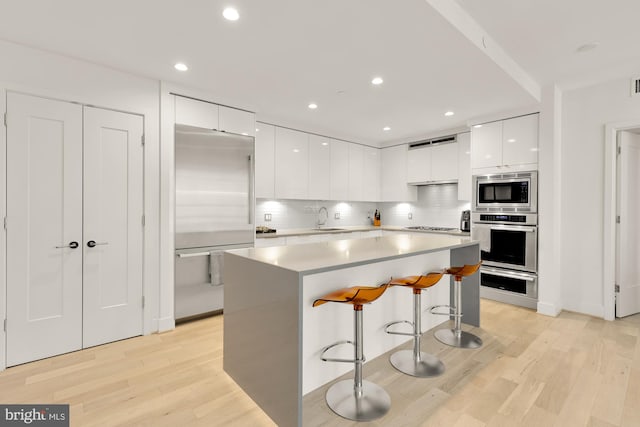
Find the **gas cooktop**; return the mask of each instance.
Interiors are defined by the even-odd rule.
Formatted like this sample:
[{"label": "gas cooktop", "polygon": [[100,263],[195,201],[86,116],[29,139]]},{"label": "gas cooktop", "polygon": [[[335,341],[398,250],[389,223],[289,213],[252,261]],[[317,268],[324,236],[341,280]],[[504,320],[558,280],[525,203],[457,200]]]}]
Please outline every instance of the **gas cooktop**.
[{"label": "gas cooktop", "polygon": [[446,227],[442,227],[422,226],[410,226],[406,227],[403,227],[408,230],[430,231],[452,231],[457,230],[456,228]]}]

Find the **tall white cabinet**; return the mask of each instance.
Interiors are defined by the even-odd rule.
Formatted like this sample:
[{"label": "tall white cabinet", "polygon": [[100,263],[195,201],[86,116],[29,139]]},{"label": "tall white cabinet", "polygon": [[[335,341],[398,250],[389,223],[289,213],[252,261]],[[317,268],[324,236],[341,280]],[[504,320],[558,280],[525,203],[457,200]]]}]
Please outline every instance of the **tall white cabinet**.
[{"label": "tall white cabinet", "polygon": [[275,126],[259,122],[256,126],[255,149],[255,193],[257,198],[264,198],[273,199],[275,196]]},{"label": "tall white cabinet", "polygon": [[275,134],[275,197],[281,199],[306,199],[308,196],[308,190],[309,176],[308,172],[309,158],[309,136],[307,133],[280,127],[276,127]]}]

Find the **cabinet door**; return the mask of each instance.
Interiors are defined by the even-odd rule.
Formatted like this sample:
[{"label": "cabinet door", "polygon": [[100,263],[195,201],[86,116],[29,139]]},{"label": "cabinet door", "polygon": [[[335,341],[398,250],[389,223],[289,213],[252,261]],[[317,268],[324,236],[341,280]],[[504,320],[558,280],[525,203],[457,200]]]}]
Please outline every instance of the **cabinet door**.
[{"label": "cabinet door", "polygon": [[218,129],[227,132],[249,136],[255,136],[255,114],[250,112],[223,106],[219,106],[219,120]]},{"label": "cabinet door", "polygon": [[348,187],[349,177],[349,143],[336,140],[330,140],[331,151],[330,176],[330,199],[345,201],[349,199]]},{"label": "cabinet door", "polygon": [[503,164],[507,166],[536,163],[538,162],[538,113],[525,116],[519,117],[503,121],[503,134],[502,138],[503,144]]},{"label": "cabinet door", "polygon": [[308,198],[308,134],[293,130],[277,127],[275,131],[275,197],[285,199],[304,199]]},{"label": "cabinet door", "polygon": [[472,182],[471,175],[471,145],[470,143],[471,135],[469,132],[463,133],[457,135],[458,147],[458,200],[470,201],[471,199]]},{"label": "cabinet door", "polygon": [[261,123],[256,125],[255,152],[255,192],[257,198],[266,198],[273,199],[275,196],[274,192],[275,164],[275,127],[271,125]]},{"label": "cabinet door", "polygon": [[363,182],[364,160],[364,153],[363,146],[356,144],[349,144],[349,169],[348,192],[349,200],[354,201],[363,201]]},{"label": "cabinet door", "polygon": [[432,150],[430,146],[424,146],[426,147],[412,149],[408,149],[407,154],[407,168],[406,175],[408,183],[423,183],[432,180],[431,178]]},{"label": "cabinet door", "polygon": [[175,123],[199,127],[209,129],[218,129],[218,105],[179,96],[175,96]]},{"label": "cabinet door", "polygon": [[471,169],[498,166],[502,165],[502,121],[498,121],[491,123],[487,123],[473,127],[471,133]]},{"label": "cabinet door", "polygon": [[308,195],[309,199],[322,200],[326,200],[330,199],[331,184],[329,175],[331,166],[331,152],[330,139],[328,138],[315,135],[309,135],[309,188]]},{"label": "cabinet door", "polygon": [[363,200],[368,201],[380,201],[380,186],[381,182],[380,173],[381,166],[380,155],[380,150],[372,147],[363,147],[364,160],[363,183]]},{"label": "cabinet door", "polygon": [[382,181],[381,188],[382,191],[381,196],[382,201],[413,201],[417,200],[417,187],[408,185],[407,182],[407,145],[403,144],[397,146],[381,149],[381,160],[382,168],[381,177]]},{"label": "cabinet door", "polygon": [[458,143],[435,144],[430,148],[431,154],[431,181],[454,181],[458,179]]}]

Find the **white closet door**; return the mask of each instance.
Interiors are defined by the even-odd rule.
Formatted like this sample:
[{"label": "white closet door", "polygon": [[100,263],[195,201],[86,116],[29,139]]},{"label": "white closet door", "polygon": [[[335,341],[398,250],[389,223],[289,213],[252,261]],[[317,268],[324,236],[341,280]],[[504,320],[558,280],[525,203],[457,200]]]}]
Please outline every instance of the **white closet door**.
[{"label": "white closet door", "polygon": [[617,260],[616,283],[620,286],[616,302],[616,317],[623,317],[640,312],[640,229],[638,222],[640,215],[640,164],[640,135],[624,132],[620,132],[618,136],[621,152],[618,158],[618,211],[621,218],[617,228]]},{"label": "white closet door", "polygon": [[[11,366],[79,349],[82,345],[82,106],[14,93],[7,93],[8,127],[7,132],[7,365]],[[80,246],[73,249],[73,242]]]},{"label": "white closet door", "polygon": [[84,238],[82,246],[84,253],[84,307],[83,346],[89,347],[142,334],[142,302],[143,228],[142,224],[143,206],[143,120],[141,116],[88,107],[84,108]]}]

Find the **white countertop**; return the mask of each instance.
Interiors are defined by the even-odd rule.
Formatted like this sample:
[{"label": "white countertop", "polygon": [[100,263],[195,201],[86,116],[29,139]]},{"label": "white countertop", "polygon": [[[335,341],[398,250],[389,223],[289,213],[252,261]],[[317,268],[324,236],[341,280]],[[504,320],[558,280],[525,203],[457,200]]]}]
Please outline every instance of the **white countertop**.
[{"label": "white countertop", "polygon": [[333,229],[334,227],[317,228],[279,229],[274,233],[256,233],[256,238],[273,238],[291,236],[329,234],[334,234],[380,230],[393,231],[398,231],[416,233],[443,234],[457,236],[468,237],[471,233],[458,230],[445,231],[423,230],[408,230],[402,226],[391,226],[387,225],[379,226],[365,225],[363,226],[337,226],[338,229]]},{"label": "white countertop", "polygon": [[243,257],[305,274],[309,274],[341,268],[426,253],[452,249],[477,244],[468,237],[459,237],[443,234],[430,234],[408,233],[381,237],[339,240],[290,246],[277,246],[261,248],[251,248],[232,250],[227,252]]}]

